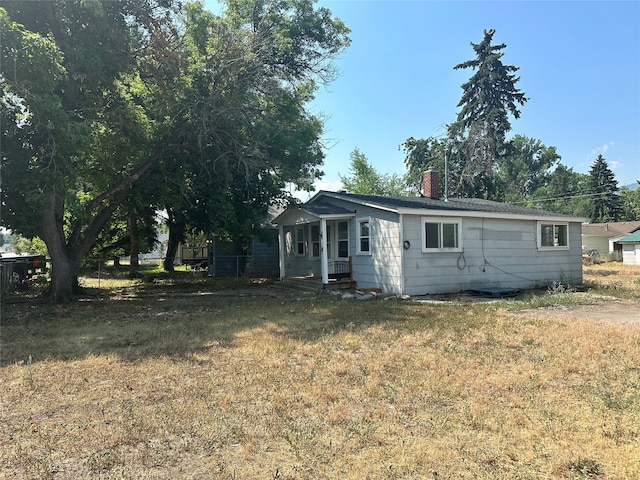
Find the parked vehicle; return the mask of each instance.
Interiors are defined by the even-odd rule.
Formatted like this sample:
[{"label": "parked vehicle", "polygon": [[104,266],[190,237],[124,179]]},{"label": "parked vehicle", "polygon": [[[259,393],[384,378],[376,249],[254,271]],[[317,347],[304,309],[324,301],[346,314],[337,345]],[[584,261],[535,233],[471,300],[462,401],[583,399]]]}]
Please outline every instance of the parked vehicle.
[{"label": "parked vehicle", "polygon": [[41,255],[26,255],[4,254],[0,257],[0,264],[3,270],[9,270],[9,278],[15,283],[23,283],[37,274],[42,274],[47,272],[46,257]]}]

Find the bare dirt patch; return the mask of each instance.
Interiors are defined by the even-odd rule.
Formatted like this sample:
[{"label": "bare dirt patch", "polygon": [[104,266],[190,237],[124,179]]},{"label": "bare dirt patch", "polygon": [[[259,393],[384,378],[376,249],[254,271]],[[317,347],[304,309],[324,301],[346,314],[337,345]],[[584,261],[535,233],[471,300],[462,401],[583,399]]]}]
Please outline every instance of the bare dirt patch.
[{"label": "bare dirt patch", "polygon": [[634,324],[640,325],[640,299],[615,299],[605,297],[596,303],[582,305],[566,306],[555,306],[542,309],[537,309],[525,310],[514,312],[517,315],[534,315],[551,318],[566,318],[572,320],[592,320]]}]

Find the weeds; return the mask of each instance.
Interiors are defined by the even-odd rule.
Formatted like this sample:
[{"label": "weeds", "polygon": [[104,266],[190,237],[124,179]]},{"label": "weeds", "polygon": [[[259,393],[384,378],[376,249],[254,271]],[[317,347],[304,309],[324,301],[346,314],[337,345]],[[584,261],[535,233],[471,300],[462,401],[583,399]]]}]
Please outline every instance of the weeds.
[{"label": "weeds", "polygon": [[[114,292],[62,308],[21,304],[3,308],[2,349],[2,422],[0,426],[0,469],[7,478],[319,478],[370,479],[407,478],[567,479],[640,478],[640,375],[640,330],[636,324],[551,319],[537,305],[567,305],[578,293],[536,294],[494,303],[349,302],[334,297],[174,295],[156,285],[157,295],[130,296]],[[517,316],[509,312],[513,308],[534,310]]]}]

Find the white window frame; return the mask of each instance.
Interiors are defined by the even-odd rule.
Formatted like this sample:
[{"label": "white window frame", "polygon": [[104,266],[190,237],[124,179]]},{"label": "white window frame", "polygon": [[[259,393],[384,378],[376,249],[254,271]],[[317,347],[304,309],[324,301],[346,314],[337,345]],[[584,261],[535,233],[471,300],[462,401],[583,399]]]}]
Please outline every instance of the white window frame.
[{"label": "white window frame", "polygon": [[[336,224],[336,233],[335,231],[336,239],[336,245],[335,258],[339,259],[342,258],[349,258],[350,254],[350,238],[349,225],[349,221],[337,221]],[[347,246],[346,251],[347,255],[340,257],[340,244],[345,241]],[[340,225],[345,223],[346,227],[346,238],[340,238]]]},{"label": "white window frame", "polygon": [[[462,218],[444,217],[421,217],[421,247],[422,253],[455,252],[463,252],[462,235]],[[456,225],[457,236],[456,234],[457,243],[457,247],[442,247],[443,237],[443,225]],[[427,248],[426,243],[426,224],[438,224],[438,242],[439,246],[436,248]]]},{"label": "white window frame", "polygon": [[[311,224],[309,227],[310,233],[309,238],[310,236],[310,242],[309,257],[312,259],[316,259],[320,258],[321,254],[321,238],[320,223],[316,224]],[[314,228],[317,228],[317,235],[316,239],[314,239]],[[318,254],[314,256],[314,249],[316,245]]]},{"label": "white window frame", "polygon": [[[539,251],[548,251],[569,250],[570,246],[569,237],[569,222],[541,221],[537,221],[537,247]],[[554,245],[543,245],[543,227],[552,227],[554,238]],[[566,241],[566,245],[556,244],[557,235],[556,234],[556,228],[563,226],[566,232],[565,237]]]},{"label": "white window frame", "polygon": [[[295,225],[295,237],[294,252],[295,256],[304,256],[306,251],[305,234],[305,230],[306,230],[304,225]],[[301,254],[299,251],[299,245],[302,244],[302,248],[303,250]]]},{"label": "white window frame", "polygon": [[[357,248],[357,255],[372,255],[372,226],[371,217],[361,217],[356,219],[356,226]],[[366,223],[368,224],[368,236],[361,236],[361,224]],[[362,241],[365,237],[368,241],[368,250],[362,250]]]}]

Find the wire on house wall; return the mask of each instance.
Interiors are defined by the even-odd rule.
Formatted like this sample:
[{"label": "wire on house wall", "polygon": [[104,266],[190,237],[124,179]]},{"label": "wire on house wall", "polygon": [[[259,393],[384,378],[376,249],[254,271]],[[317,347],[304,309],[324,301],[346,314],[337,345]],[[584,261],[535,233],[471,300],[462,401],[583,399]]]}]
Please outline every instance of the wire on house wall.
[{"label": "wire on house wall", "polygon": [[[481,246],[483,261],[483,265],[481,269],[484,273],[486,270],[485,266],[489,266],[507,275],[513,276],[513,277],[530,282],[534,282],[537,281],[505,270],[493,264],[486,258],[484,246],[484,242],[485,218],[482,219],[481,236]],[[534,239],[535,237],[535,222],[534,224]]]}]

